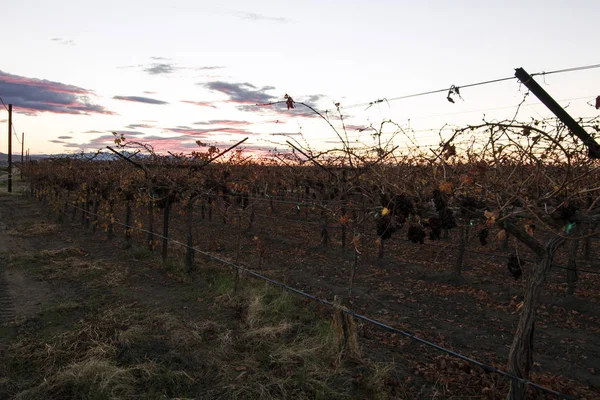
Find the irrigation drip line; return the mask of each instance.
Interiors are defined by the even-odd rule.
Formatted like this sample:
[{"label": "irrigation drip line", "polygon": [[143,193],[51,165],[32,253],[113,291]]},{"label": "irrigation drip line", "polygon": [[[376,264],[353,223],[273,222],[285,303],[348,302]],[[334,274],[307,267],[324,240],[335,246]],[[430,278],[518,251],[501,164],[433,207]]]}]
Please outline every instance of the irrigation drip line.
[{"label": "irrigation drip line", "polygon": [[[527,379],[516,376],[498,369],[494,367],[453,351],[421,338],[409,332],[396,328],[343,307],[341,310],[346,314],[389,331],[399,334],[420,343],[477,366],[481,368],[487,373],[495,373],[523,384],[566,400],[576,400],[572,397],[567,395],[539,385]],[[186,244],[169,238],[155,232],[132,226],[116,221],[113,223],[129,229],[141,231],[171,242],[198,253],[262,280],[270,283],[290,292],[297,294],[315,301],[331,308],[337,308],[333,303],[274,279],[270,278],[252,270],[216,256]],[[74,208],[78,209],[87,214],[96,216],[100,218],[107,219],[105,216],[91,212],[77,206],[73,205]]]}]

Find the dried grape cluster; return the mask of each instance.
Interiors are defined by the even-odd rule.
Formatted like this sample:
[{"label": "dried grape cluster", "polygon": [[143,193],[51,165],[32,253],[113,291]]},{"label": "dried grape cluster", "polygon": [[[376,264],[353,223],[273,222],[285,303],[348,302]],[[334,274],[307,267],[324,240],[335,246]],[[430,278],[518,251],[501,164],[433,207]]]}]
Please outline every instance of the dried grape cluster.
[{"label": "dried grape cluster", "polygon": [[515,280],[518,280],[522,275],[522,266],[526,263],[522,261],[521,261],[519,257],[515,254],[511,254],[508,259],[508,261],[507,265],[509,273],[512,275]]},{"label": "dried grape cluster", "polygon": [[414,213],[414,206],[411,200],[407,197],[403,195],[395,195],[390,198],[389,196],[382,196],[382,205],[386,211],[385,216],[383,212],[376,218],[376,225],[377,235],[383,240],[388,240],[396,230],[401,228],[410,214]]},{"label": "dried grape cluster", "polygon": [[480,242],[482,246],[486,246],[488,243],[489,229],[487,228],[482,228],[478,233],[478,237]]},{"label": "dried grape cluster", "polygon": [[424,244],[424,241],[426,234],[423,228],[419,226],[415,225],[411,225],[408,230],[407,235],[408,240],[409,240],[414,243],[417,243]]},{"label": "dried grape cluster", "polygon": [[443,229],[451,229],[457,226],[453,211],[448,208],[448,201],[444,193],[437,189],[435,189],[432,194],[433,200],[438,216],[429,217],[428,225],[431,230],[430,235],[430,240],[437,240],[441,239],[441,233]]}]

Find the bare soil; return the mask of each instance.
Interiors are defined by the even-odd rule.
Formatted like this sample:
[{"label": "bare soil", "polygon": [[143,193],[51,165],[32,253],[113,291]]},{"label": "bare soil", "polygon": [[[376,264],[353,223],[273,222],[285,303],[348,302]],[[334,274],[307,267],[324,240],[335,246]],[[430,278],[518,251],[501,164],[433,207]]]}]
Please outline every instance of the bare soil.
[{"label": "bare soil", "polygon": [[[59,398],[85,398],[86,389],[68,381],[80,391],[68,391],[58,383],[61,372],[92,358],[109,364],[94,365],[99,374],[108,369],[128,376],[120,384],[134,387],[97,398],[172,398],[184,395],[190,398],[505,398],[508,381],[401,336],[358,322],[359,342],[364,358],[336,363],[336,356],[319,349],[313,356],[320,361],[303,359],[302,351],[324,326],[329,326],[330,311],[295,297],[284,317],[272,320],[274,301],[267,304],[269,317],[263,314],[258,343],[246,335],[260,327],[252,322],[253,289],[246,288],[244,294],[231,296],[232,274],[217,263],[197,254],[195,273],[187,276],[181,262],[184,250],[171,245],[169,262],[163,266],[156,255],[146,250],[145,233],[135,233],[133,247],[126,249],[120,229],[113,240],[108,240],[101,224],[96,234],[83,228],[71,215],[63,215],[61,224],[48,205],[18,196],[0,196],[0,357],[11,360],[0,372],[0,397],[34,398],[41,393]],[[374,241],[363,240],[354,286],[348,291],[354,256],[350,238],[345,251],[340,250],[339,230],[330,229],[331,241],[326,247],[320,244],[318,219],[281,206],[276,210],[256,206],[258,216],[250,230],[246,216],[241,232],[230,215],[224,220],[217,209],[211,220],[197,216],[194,231],[194,246],[231,261],[238,257],[242,265],[328,300],[342,294],[351,309],[503,370],[518,320],[524,283],[508,276],[504,259],[493,259],[484,253],[502,253],[495,244],[484,249],[471,240],[460,278],[451,273],[457,255],[450,240],[416,245],[405,241],[401,232],[385,243],[385,258],[376,259]],[[600,275],[581,274],[574,296],[566,295],[566,270],[553,269],[538,314],[535,342],[535,367],[531,377],[534,382],[581,399],[600,398],[600,292]],[[171,238],[185,242],[184,211],[174,208]],[[274,365],[278,343],[296,352]],[[98,357],[93,344],[115,347],[115,356]],[[165,381],[148,389],[145,375]],[[190,352],[205,354],[214,361],[198,361]],[[136,210],[135,225],[145,221],[144,211]],[[244,345],[224,349],[223,344],[238,341]],[[189,338],[190,331],[204,339],[198,343]],[[29,348],[36,357],[18,356]],[[48,373],[58,382],[43,384]],[[139,341],[139,346],[130,346],[128,335]],[[584,268],[598,271],[593,259]],[[78,352],[69,353],[63,349],[81,346]],[[532,389],[531,398],[546,398]],[[238,234],[242,251],[235,254]],[[144,332],[143,339],[136,338],[136,328]],[[144,360],[154,363],[143,372]],[[170,375],[157,364],[177,373]],[[148,326],[156,327],[157,334],[150,333]],[[556,262],[565,264],[564,254]],[[246,286],[252,281],[242,276]],[[30,371],[34,366],[44,373]]]}]

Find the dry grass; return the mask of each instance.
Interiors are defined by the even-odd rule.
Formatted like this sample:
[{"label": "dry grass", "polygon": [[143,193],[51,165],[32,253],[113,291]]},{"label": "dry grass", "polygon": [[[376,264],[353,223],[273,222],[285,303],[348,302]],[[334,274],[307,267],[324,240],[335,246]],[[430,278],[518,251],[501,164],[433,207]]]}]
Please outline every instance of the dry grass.
[{"label": "dry grass", "polygon": [[[202,314],[183,315],[175,308],[159,308],[117,297],[103,298],[98,308],[81,306],[98,300],[93,298],[57,301],[37,317],[18,321],[19,337],[5,346],[0,338],[0,377],[0,398],[33,399],[122,399],[139,398],[152,399],[177,398],[279,399],[283,398],[304,399],[394,398],[387,383],[387,367],[377,364],[346,362],[340,355],[336,333],[330,320],[324,320],[287,292],[252,281],[243,281],[236,296],[231,295],[232,277],[230,272],[208,272],[206,287],[194,289],[205,291]],[[86,287],[123,288],[130,276],[121,266],[89,259],[83,250],[72,247],[24,255],[26,262],[35,265],[33,271],[54,282],[81,280]],[[83,317],[75,321],[67,317],[76,312]],[[57,325],[61,325],[58,333],[54,333]]]},{"label": "dry grass", "polygon": [[16,230],[10,230],[8,233],[9,235],[19,237],[26,237],[43,236],[53,234],[58,232],[59,228],[57,224],[49,223],[44,221],[40,221],[35,223],[30,226]]}]

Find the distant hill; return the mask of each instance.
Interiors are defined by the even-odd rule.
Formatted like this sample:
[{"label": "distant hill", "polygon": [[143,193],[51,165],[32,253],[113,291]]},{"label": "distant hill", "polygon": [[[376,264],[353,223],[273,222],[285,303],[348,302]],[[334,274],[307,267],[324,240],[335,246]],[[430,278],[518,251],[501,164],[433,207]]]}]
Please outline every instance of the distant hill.
[{"label": "distant hill", "polygon": [[[0,164],[5,165],[8,161],[8,155],[9,154],[0,152]],[[17,154],[13,153],[12,157],[12,161],[15,162],[20,162],[21,158],[21,154],[17,152]],[[48,155],[42,154],[40,155],[31,155],[31,159],[36,160],[48,157]]]}]

